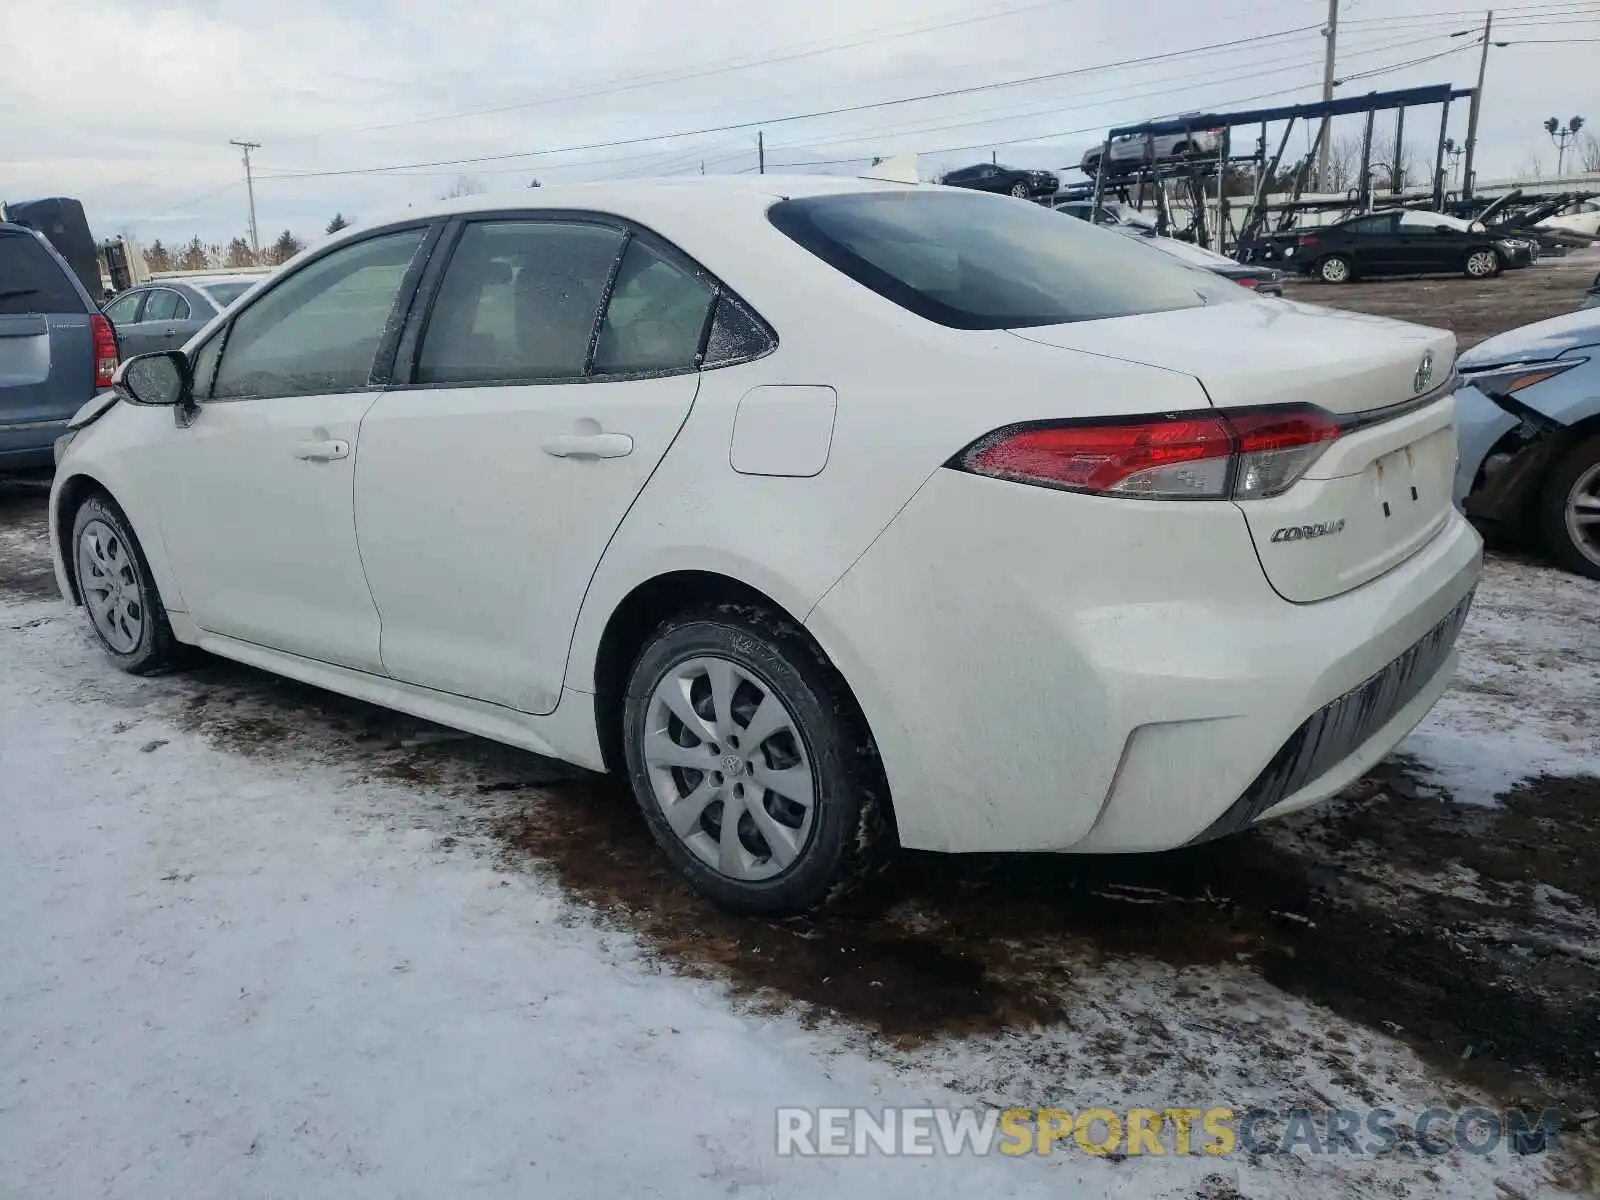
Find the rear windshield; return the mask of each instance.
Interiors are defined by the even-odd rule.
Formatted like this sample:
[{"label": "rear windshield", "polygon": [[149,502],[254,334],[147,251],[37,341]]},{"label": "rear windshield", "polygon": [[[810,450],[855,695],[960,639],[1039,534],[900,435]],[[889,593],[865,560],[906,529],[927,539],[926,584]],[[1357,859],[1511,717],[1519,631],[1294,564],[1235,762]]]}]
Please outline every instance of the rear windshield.
[{"label": "rear windshield", "polygon": [[1126,238],[1035,204],[967,192],[906,189],[782,200],[769,210],[770,221],[783,233],[855,281],[908,310],[944,326],[963,329],[1013,328],[1077,322],[1239,301],[1239,289],[1208,280],[1197,272],[1128,244]]},{"label": "rear windshield", "polygon": [[230,305],[254,285],[254,281],[241,282],[209,283],[197,286],[220,307],[225,308]]},{"label": "rear windshield", "polygon": [[63,268],[30,234],[0,233],[0,315],[16,315],[32,313],[83,313],[88,311],[84,301],[67,277]]}]

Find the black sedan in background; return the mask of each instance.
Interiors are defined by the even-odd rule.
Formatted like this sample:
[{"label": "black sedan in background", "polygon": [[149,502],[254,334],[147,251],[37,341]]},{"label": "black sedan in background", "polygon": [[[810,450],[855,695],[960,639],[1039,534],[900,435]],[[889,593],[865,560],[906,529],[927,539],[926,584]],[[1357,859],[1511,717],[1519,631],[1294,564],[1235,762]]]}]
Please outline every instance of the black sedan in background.
[{"label": "black sedan in background", "polygon": [[1014,196],[1018,198],[1034,198],[1051,195],[1059,190],[1059,179],[1054,173],[1047,171],[1015,169],[991,163],[975,165],[946,173],[938,182],[946,185]]},{"label": "black sedan in background", "polygon": [[1329,283],[1344,283],[1359,277],[1461,272],[1474,279],[1489,279],[1507,268],[1527,266],[1533,259],[1533,246],[1525,240],[1498,235],[1479,225],[1437,213],[1407,210],[1369,214],[1301,232],[1293,247],[1285,247],[1285,264]]}]

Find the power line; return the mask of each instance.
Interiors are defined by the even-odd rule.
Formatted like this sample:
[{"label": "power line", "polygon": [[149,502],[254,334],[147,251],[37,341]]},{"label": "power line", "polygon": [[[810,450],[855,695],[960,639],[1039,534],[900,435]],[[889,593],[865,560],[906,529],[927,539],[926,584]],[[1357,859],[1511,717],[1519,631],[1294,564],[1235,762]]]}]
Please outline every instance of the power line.
[{"label": "power line", "polygon": [[372,167],[309,171],[282,170],[270,178],[277,180],[388,173],[399,170],[459,166],[642,144],[680,138],[751,129],[856,112],[869,111],[946,98],[1031,85],[1126,67],[1164,61],[1200,53],[1260,43],[1308,32],[1317,26],[1302,26],[1293,29],[1080,68],[881,101],[745,121],[700,128],[552,148]]},{"label": "power line", "polygon": [[387,130],[509,112],[572,100],[605,96],[677,82],[696,81],[712,76],[805,59],[913,36],[918,36],[1078,2],[1078,0],[1043,0],[1039,3],[1011,7],[934,24],[899,30],[899,26],[882,26],[852,40],[832,42],[761,58],[713,63],[674,72],[660,72],[590,85],[585,89],[552,93],[515,102],[276,140],[281,144],[325,137]]}]

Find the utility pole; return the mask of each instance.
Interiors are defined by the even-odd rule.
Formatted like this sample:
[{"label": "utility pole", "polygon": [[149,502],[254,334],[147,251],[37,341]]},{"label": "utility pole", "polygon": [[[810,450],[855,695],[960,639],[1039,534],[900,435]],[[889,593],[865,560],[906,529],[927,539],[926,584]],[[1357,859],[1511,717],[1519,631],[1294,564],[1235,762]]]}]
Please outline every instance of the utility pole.
[{"label": "utility pole", "polygon": [[[1323,90],[1322,98],[1325,103],[1333,100],[1339,0],[1329,0],[1329,11],[1327,25],[1323,32],[1326,39]],[[1318,189],[1324,191],[1328,190],[1330,169],[1331,118],[1324,116],[1319,133]]]},{"label": "utility pole", "polygon": [[758,131],[758,173],[765,175],[764,135],[762,131]]},{"label": "utility pole", "polygon": [[1468,127],[1464,148],[1464,164],[1462,182],[1462,199],[1469,199],[1473,196],[1475,185],[1474,159],[1488,54],[1491,43],[1493,13],[1491,9],[1486,14],[1482,42],[1477,85],[1472,95],[1469,106]]},{"label": "utility pole", "polygon": [[260,250],[253,187],[252,166],[250,156],[252,150],[261,148],[260,144],[234,138],[229,144],[242,148],[249,209],[249,230],[252,252],[259,255]]}]

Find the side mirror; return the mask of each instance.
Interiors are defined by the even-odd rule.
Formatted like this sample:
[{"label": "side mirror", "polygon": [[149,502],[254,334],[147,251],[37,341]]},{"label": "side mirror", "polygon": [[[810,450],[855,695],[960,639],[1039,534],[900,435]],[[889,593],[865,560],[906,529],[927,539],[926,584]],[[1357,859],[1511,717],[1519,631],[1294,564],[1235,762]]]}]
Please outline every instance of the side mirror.
[{"label": "side mirror", "polygon": [[191,374],[187,357],[180,351],[167,351],[136,356],[123,362],[118,368],[113,379],[113,387],[120,397],[135,405],[168,407],[187,404],[190,396]]}]

